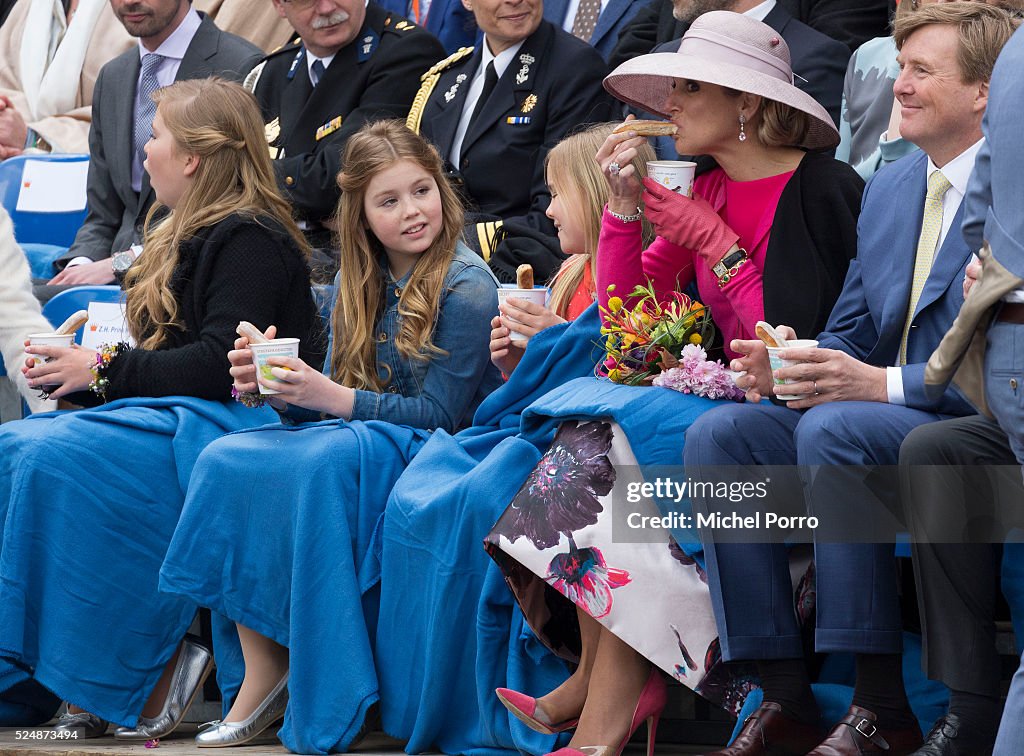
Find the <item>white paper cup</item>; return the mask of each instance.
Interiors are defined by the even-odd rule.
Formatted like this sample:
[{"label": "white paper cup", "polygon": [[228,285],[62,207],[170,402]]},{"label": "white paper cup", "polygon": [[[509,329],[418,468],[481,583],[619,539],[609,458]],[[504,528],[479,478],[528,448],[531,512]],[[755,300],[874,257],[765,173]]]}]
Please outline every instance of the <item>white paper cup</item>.
[{"label": "white paper cup", "polygon": [[[256,344],[250,344],[249,348],[253,355],[253,363],[259,376],[271,381],[276,380],[271,373],[272,366],[266,364],[268,359],[272,357],[298,357],[300,338],[279,338],[266,343]],[[264,395],[271,395],[281,393],[259,384],[260,393]]]},{"label": "white paper cup", "polygon": [[669,161],[651,161],[647,162],[648,177],[654,180],[673,191],[688,197],[692,197],[692,192],[696,166],[695,162],[667,160]]},{"label": "white paper cup", "polygon": [[[29,334],[28,339],[31,345],[36,346],[69,347],[74,343],[75,334],[38,333],[38,334]],[[39,355],[30,355],[32,358],[42,362],[48,362],[50,358],[44,358]]]},{"label": "white paper cup", "polygon": [[[503,288],[499,288],[497,292],[499,305],[505,303],[508,299],[513,298],[525,300],[544,306],[546,302],[546,298],[548,293],[546,287],[537,287],[533,289]],[[510,337],[512,341],[525,341],[529,339],[526,336],[518,333],[510,329]],[[515,322],[513,318],[509,318]]]},{"label": "white paper cup", "polygon": [[[767,347],[772,371],[804,363],[800,360],[788,360],[780,358],[779,353],[785,349],[818,348],[818,340],[804,339],[800,340],[790,340],[787,347]],[[794,395],[790,394],[776,394],[777,398],[786,401],[805,399],[809,394]],[[773,382],[775,386],[787,385],[791,383],[798,382],[791,379],[780,380],[773,377]]]}]

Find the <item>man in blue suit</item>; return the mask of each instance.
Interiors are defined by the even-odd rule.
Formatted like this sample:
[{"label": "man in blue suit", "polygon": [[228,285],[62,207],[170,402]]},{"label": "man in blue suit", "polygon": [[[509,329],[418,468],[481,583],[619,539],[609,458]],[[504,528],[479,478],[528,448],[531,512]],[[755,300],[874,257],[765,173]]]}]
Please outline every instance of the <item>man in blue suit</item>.
[{"label": "man in blue suit", "polygon": [[[928,5],[898,23],[895,33],[902,71],[893,90],[902,107],[903,135],[923,150],[878,172],[865,190],[858,230],[858,253],[817,349],[791,349],[783,355],[800,363],[771,373],[764,344],[760,340],[733,341],[733,349],[745,355],[732,368],[747,371],[748,404],[722,406],[704,414],[687,432],[685,451],[687,475],[699,481],[729,466],[749,476],[755,465],[800,465],[813,472],[803,480],[806,504],[822,523],[865,520],[868,501],[899,509],[894,484],[878,486],[871,468],[896,464],[901,440],[916,426],[973,412],[971,406],[951,387],[934,397],[924,390],[925,364],[964,302],[961,283],[971,253],[958,232],[964,212],[961,203],[982,139],[981,126],[994,59],[1014,28],[1004,12],[981,4]],[[901,620],[892,544],[855,543],[857,532],[841,544],[816,540],[817,650],[857,653],[857,678],[852,706],[821,742],[817,708],[809,685],[784,544],[717,542],[704,532],[707,572],[725,659],[757,661],[765,702],[746,723],[727,755],[738,756],[783,752],[833,756],[883,750],[891,754],[910,753],[921,744],[921,734],[902,687]],[[782,406],[758,401],[773,393],[805,396]],[[693,497],[697,512],[718,509],[713,500]],[[981,35],[992,44],[971,45],[969,35]],[[795,381],[773,389],[773,379]]]},{"label": "man in blue suit", "polygon": [[593,46],[607,62],[616,45],[621,31],[633,18],[647,0],[545,0],[544,9],[544,18]]}]

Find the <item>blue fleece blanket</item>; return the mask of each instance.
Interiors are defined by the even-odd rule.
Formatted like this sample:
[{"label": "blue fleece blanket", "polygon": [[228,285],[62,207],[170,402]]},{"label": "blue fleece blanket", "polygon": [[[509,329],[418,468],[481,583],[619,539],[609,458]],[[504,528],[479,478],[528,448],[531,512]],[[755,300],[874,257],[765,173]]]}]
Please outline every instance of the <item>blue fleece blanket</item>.
[{"label": "blue fleece blanket", "polygon": [[[0,644],[0,690],[25,680],[24,669],[33,669],[34,679],[61,697],[113,722],[132,726],[163,669],[192,620],[197,607],[192,602],[157,592],[158,571],[179,516],[192,468],[201,450],[215,438],[248,425],[265,423],[274,413],[247,409],[235,403],[220,403],[185,397],[125,399],[93,409],[38,415],[0,427],[0,522],[6,521],[0,553]],[[0,713],[24,716],[5,706]]]},{"label": "blue fleece blanket", "polygon": [[383,422],[348,422],[337,420],[291,427],[274,425],[230,435],[211,444],[198,460],[180,522],[161,571],[160,589],[213,609],[216,618],[215,645],[219,681],[227,707],[237,691],[245,670],[234,625],[235,621],[289,648],[289,709],[279,736],[292,751],[317,754],[347,750],[378,695],[372,640],[375,629],[379,565],[372,541],[393,483],[430,434]]},{"label": "blue fleece blanket", "polygon": [[556,739],[533,732],[511,717],[494,696],[494,687],[505,686],[539,696],[560,684],[568,674],[565,665],[548,652],[527,627],[499,571],[483,551],[482,542],[552,440],[559,423],[565,419],[611,417],[624,428],[641,465],[681,465],[684,429],[714,402],[662,389],[621,387],[592,377],[594,364],[604,354],[594,346],[601,336],[595,307],[571,325],[549,329],[536,336],[508,383],[480,406],[472,428],[453,437],[436,432],[398,481],[384,517],[382,592],[377,644],[384,730],[407,741],[410,754],[438,747],[442,752],[492,756],[516,750],[541,754],[553,750]]}]

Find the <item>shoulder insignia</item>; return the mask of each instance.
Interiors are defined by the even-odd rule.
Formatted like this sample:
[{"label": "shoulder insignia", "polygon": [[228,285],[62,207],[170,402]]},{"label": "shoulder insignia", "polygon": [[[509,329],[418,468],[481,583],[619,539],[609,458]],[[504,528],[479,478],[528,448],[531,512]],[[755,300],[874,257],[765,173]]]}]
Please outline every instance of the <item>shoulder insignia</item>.
[{"label": "shoulder insignia", "polygon": [[402,32],[407,32],[412,30],[418,28],[416,23],[398,14],[389,14],[384,21],[384,27],[383,31],[395,33]]},{"label": "shoulder insignia", "polygon": [[430,77],[438,75],[450,67],[450,66],[472,54],[475,48],[471,47],[463,47],[433,66],[425,73],[421,77],[421,81],[425,81]]},{"label": "shoulder insignia", "polygon": [[275,55],[285,49],[300,44],[301,42],[301,37],[296,33],[290,37],[288,41],[277,47],[268,53],[268,57]]},{"label": "shoulder insignia", "polygon": [[406,124],[409,129],[418,134],[419,133],[424,108],[439,80],[442,72],[455,63],[472,54],[474,47],[463,47],[454,53],[433,66],[421,76],[421,85],[415,97],[407,118]]},{"label": "shoulder insignia", "polygon": [[263,71],[266,65],[266,59],[255,66],[245,78],[243,82],[243,88],[248,92],[253,93]]}]

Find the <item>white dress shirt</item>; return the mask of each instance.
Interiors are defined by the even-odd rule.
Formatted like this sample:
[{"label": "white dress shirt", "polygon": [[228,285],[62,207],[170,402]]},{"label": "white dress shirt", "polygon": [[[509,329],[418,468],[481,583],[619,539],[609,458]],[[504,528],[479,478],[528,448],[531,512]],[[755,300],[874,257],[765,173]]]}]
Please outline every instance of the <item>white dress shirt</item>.
[{"label": "white dress shirt", "polygon": [[753,7],[742,14],[763,22],[766,16],[773,10],[776,5],[776,0],[766,0],[755,7]]},{"label": "white dress shirt", "polygon": [[312,55],[307,48],[305,52],[308,73],[311,84],[315,87],[318,83],[315,78],[312,68],[315,61],[320,60],[324,67],[325,71],[330,65],[336,55],[336,54],[321,58],[318,58]]},{"label": "white dress shirt", "polygon": [[[939,169],[929,157],[926,168],[926,179],[935,171],[940,169],[951,185],[943,197],[942,224],[936,247],[936,253],[942,246],[963,200],[977,155],[984,140],[980,140]],[[891,404],[906,405],[901,366],[888,366],[886,375],[888,399]]]},{"label": "white dress shirt", "polygon": [[461,151],[471,118],[483,88],[488,64],[493,61],[499,81],[525,40],[518,43],[501,52],[496,57],[490,50],[485,36],[482,46],[482,58],[468,91],[452,146],[449,160],[456,169],[460,168]]}]

